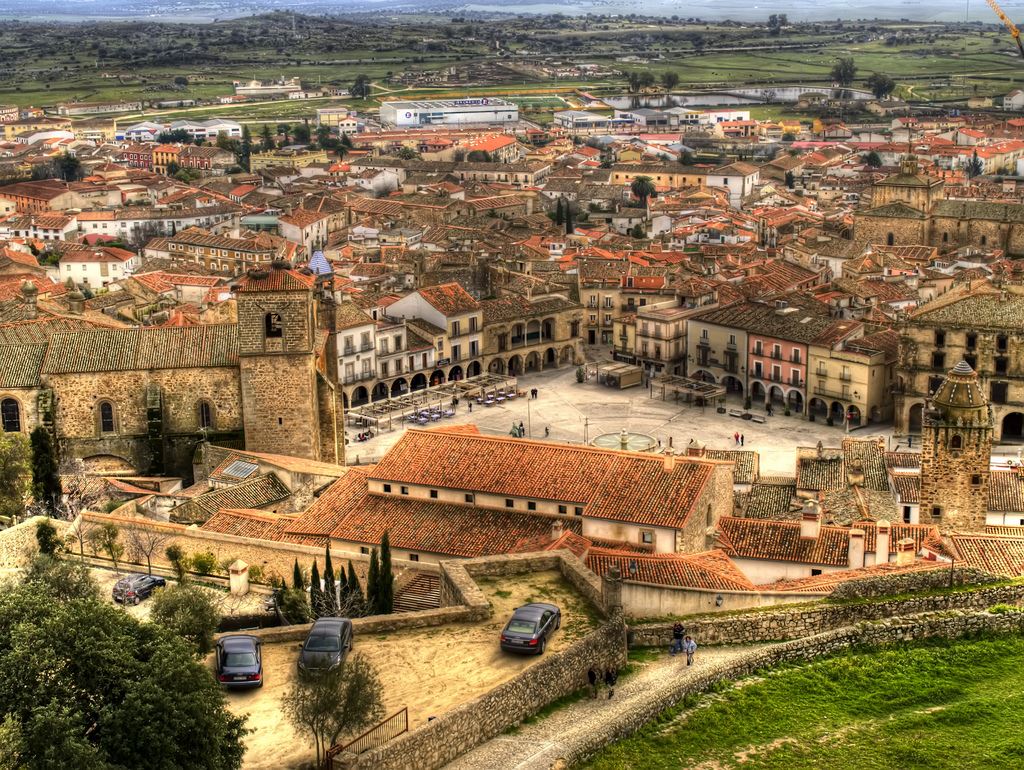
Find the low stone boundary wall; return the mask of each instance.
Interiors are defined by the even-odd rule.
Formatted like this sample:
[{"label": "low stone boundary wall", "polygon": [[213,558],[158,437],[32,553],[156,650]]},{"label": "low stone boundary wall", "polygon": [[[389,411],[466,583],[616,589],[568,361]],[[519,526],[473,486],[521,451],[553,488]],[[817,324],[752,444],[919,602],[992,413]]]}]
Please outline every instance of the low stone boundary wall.
[{"label": "low stone boundary wall", "polygon": [[625,628],[620,612],[615,612],[605,624],[561,652],[548,654],[539,662],[508,682],[375,750],[360,755],[344,754],[334,757],[334,768],[385,770],[435,770],[540,710],[547,704],[587,685],[586,672],[591,666],[620,668],[626,663]]},{"label": "low stone boundary wall", "polygon": [[[17,568],[25,566],[37,550],[36,530],[38,523],[50,520],[44,516],[36,516],[25,520],[13,526],[0,531],[0,568]],[[69,523],[64,521],[52,520],[51,522],[57,530],[58,534],[62,535]]]},{"label": "low stone boundary wall", "polygon": [[563,758],[569,766],[584,761],[609,744],[627,737],[688,696],[705,692],[718,682],[737,679],[783,663],[806,661],[836,653],[857,646],[881,646],[931,638],[955,639],[985,634],[1024,633],[1024,613],[999,613],[957,611],[931,613],[909,617],[902,617],[832,630],[804,639],[781,643],[755,651],[737,660],[712,666],[696,677],[686,679],[676,687],[639,705],[607,732],[590,735],[587,745],[574,748]]},{"label": "low stone boundary wall", "polygon": [[[716,616],[681,620],[687,632],[701,645],[754,643],[802,638],[861,622],[929,612],[959,609],[983,609],[1000,603],[1018,605],[1024,602],[1024,585],[1011,585],[968,591],[875,602],[859,602],[847,604],[822,604],[771,611],[759,611],[736,615]],[[668,647],[671,643],[671,622],[646,625],[629,625],[630,647]]]}]

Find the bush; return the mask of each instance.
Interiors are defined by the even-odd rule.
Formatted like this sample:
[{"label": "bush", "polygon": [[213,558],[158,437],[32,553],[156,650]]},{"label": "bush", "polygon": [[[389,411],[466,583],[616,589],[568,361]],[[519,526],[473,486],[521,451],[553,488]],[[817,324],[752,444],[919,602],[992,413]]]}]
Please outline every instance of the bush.
[{"label": "bush", "polygon": [[746,396],[744,400],[744,409],[749,411],[752,407],[752,400],[750,396]]},{"label": "bush", "polygon": [[583,366],[578,366],[575,374],[577,383],[583,383],[586,377],[586,373]]},{"label": "bush", "polygon": [[1024,608],[1018,606],[1006,604],[997,604],[988,608],[988,612],[995,614],[1016,614],[1024,612]]},{"label": "bush", "polygon": [[220,620],[220,614],[214,604],[209,592],[194,585],[178,585],[159,590],[154,595],[152,602],[151,617],[152,621],[168,629],[192,644],[199,655],[206,655],[213,648],[213,637]]},{"label": "bush", "polygon": [[25,584],[30,586],[38,593],[58,601],[77,599],[94,599],[99,597],[98,587],[88,567],[78,561],[65,561],[51,555],[41,554],[34,558],[30,563],[24,577]]},{"label": "bush", "polygon": [[53,556],[61,547],[61,542],[57,535],[56,528],[48,521],[42,521],[37,524],[35,535],[40,554]]},{"label": "bush", "polygon": [[192,570],[197,573],[204,575],[212,575],[216,573],[218,566],[216,558],[210,551],[200,552],[192,554],[191,559]]},{"label": "bush", "polygon": [[171,564],[176,574],[178,581],[181,582],[186,579],[189,568],[189,559],[184,553],[181,547],[177,545],[170,545],[165,550],[165,555],[167,559]]},{"label": "bush", "polygon": [[286,622],[290,624],[301,624],[310,622],[312,615],[308,598],[305,591],[293,588],[282,591],[278,597],[278,607]]},{"label": "bush", "polygon": [[249,581],[255,583],[264,583],[263,567],[257,565],[249,566]]}]

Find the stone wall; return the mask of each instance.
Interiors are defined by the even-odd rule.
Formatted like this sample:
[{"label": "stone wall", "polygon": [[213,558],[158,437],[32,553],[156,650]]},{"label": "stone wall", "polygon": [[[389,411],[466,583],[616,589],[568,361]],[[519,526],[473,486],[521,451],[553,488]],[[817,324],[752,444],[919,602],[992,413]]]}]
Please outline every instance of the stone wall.
[{"label": "stone wall", "polygon": [[[831,595],[832,601],[890,596],[947,588],[950,584],[951,576],[951,569],[936,569],[925,571],[863,578],[842,583],[835,588]],[[973,567],[952,569],[952,584],[957,586],[982,585],[998,582],[1002,582],[1004,578]]]},{"label": "stone wall", "polygon": [[344,754],[334,759],[335,768],[371,768],[375,770],[401,770],[414,767],[420,770],[431,770],[441,767],[480,744],[534,714],[550,702],[586,686],[586,671],[592,666],[621,668],[626,662],[623,621],[620,614],[616,614],[604,625],[561,652],[550,654],[512,680],[375,750],[359,755]]},{"label": "stone wall", "polygon": [[736,679],[784,663],[806,661],[840,652],[859,645],[879,646],[930,638],[960,638],[989,633],[1024,633],[1024,613],[995,614],[986,612],[940,612],[912,617],[902,617],[854,627],[845,627],[797,640],[769,646],[727,663],[713,664],[696,676],[680,682],[677,687],[641,703],[606,732],[590,734],[588,745],[575,747],[562,758],[568,767],[583,761],[605,746],[627,737],[688,696],[703,693],[719,682]]},{"label": "stone wall", "polygon": [[[0,531],[0,568],[7,569],[12,569],[24,566],[37,551],[36,530],[38,523],[47,520],[47,517],[37,516],[25,520],[14,526]],[[69,522],[51,521],[60,534],[66,530]]]},{"label": "stone wall", "polygon": [[[1016,605],[1024,604],[1024,585],[1011,585],[939,595],[914,597],[887,601],[840,604],[825,603],[774,610],[757,611],[743,614],[682,619],[687,631],[700,644],[742,644],[803,638],[857,623],[919,613],[965,609],[981,609],[1000,603]],[[629,633],[631,647],[668,647],[671,643],[671,622],[646,625],[630,625]]]},{"label": "stone wall", "polygon": [[[323,548],[280,542],[262,540],[218,533],[176,523],[158,522],[148,519],[110,514],[88,513],[83,516],[87,527],[107,522],[115,523],[122,531],[121,542],[125,545],[126,555],[130,552],[129,543],[125,536],[127,531],[133,527],[141,527],[162,533],[165,539],[152,555],[153,565],[170,566],[164,554],[165,549],[172,544],[179,545],[187,555],[208,551],[214,555],[218,564],[241,559],[251,566],[260,566],[265,581],[275,574],[290,581],[295,558],[304,570],[309,570],[315,558],[323,571],[325,552]],[[365,582],[369,561],[368,555],[332,550],[332,560],[338,572],[347,568],[347,562],[351,559],[361,580]],[[398,574],[405,570],[416,570],[436,574],[437,567],[393,558],[393,571]]]},{"label": "stone wall", "polygon": [[[813,601],[818,600],[827,594],[760,591],[720,591],[704,589],[684,588],[635,582],[630,580],[623,584],[623,605],[627,615],[637,618],[650,617],[681,616],[691,614],[713,612],[728,612],[743,609]],[[723,602],[718,604],[719,597]]]}]

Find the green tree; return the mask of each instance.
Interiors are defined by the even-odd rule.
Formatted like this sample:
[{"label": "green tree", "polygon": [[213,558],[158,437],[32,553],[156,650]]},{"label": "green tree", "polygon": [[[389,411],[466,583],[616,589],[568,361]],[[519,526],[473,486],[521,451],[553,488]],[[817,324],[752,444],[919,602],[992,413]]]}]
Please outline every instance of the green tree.
[{"label": "green tree", "polygon": [[563,201],[561,197],[557,200],[555,212],[554,221],[556,225],[561,226],[564,224],[564,216]]},{"label": "green tree", "polygon": [[293,142],[297,144],[309,144],[311,140],[311,134],[308,125],[304,124],[298,124],[292,129]]},{"label": "green tree", "polygon": [[646,205],[648,198],[656,193],[656,189],[652,179],[650,177],[641,175],[634,178],[630,185],[630,189],[633,195],[640,201],[642,205]]},{"label": "green tree", "polygon": [[69,601],[75,599],[94,599],[99,597],[99,589],[88,566],[78,561],[67,561],[51,555],[41,554],[31,560],[25,572],[24,583],[43,595],[55,601]]},{"label": "green tree", "polygon": [[156,624],[144,623],[95,597],[55,600],[32,583],[0,588],[0,722],[3,726],[5,749],[18,752],[2,760],[21,770],[44,770],[55,767],[71,767],[89,770],[150,767],[231,770],[241,767],[245,719],[231,714],[207,666],[196,659],[185,643]]},{"label": "green tree", "polygon": [[293,571],[293,588],[302,591],[305,589],[305,585],[302,572],[297,559],[294,560]]},{"label": "green tree", "polygon": [[66,182],[71,182],[80,181],[85,175],[80,160],[74,155],[68,152],[63,152],[56,161],[60,178]]},{"label": "green tree", "polygon": [[890,95],[896,88],[896,82],[890,77],[886,75],[878,73],[874,73],[866,79],[865,84],[877,99],[883,99]]},{"label": "green tree", "polygon": [[796,135],[792,132],[785,132],[782,136],[782,141],[787,142],[792,142],[796,140]]},{"label": "green tree", "polygon": [[252,151],[252,138],[250,128],[245,123],[242,127],[242,132],[240,146],[238,156],[238,163],[246,171],[250,170],[250,159]]},{"label": "green tree", "polygon": [[275,149],[275,144],[270,125],[269,123],[264,123],[262,128],[261,139],[261,144],[263,151],[266,151]]},{"label": "green tree", "polygon": [[362,74],[358,74],[355,79],[350,89],[351,97],[358,99],[365,99],[369,98],[371,91],[371,81],[368,75]]},{"label": "green tree", "polygon": [[172,544],[165,549],[165,556],[172,566],[179,583],[183,582],[188,578],[189,560],[180,546],[176,544]]},{"label": "green tree", "polygon": [[965,169],[967,176],[971,179],[981,175],[984,171],[984,166],[975,149]]},{"label": "green tree", "polygon": [[289,624],[301,624],[309,622],[311,618],[310,603],[304,590],[292,588],[280,592],[277,602],[282,615]]},{"label": "green tree", "polygon": [[864,161],[869,167],[876,168],[881,167],[882,163],[881,157],[876,151],[872,150],[865,156]]},{"label": "green tree", "polygon": [[353,564],[351,560],[348,561],[347,585],[350,606],[353,608],[353,615],[361,615],[365,614],[365,598]]},{"label": "green tree", "polygon": [[626,74],[627,88],[630,93],[638,93],[640,90],[640,74],[637,72],[630,72]]},{"label": "green tree", "polygon": [[178,163],[174,161],[170,161],[166,167],[166,175],[172,177],[176,176],[182,169]]},{"label": "green tree", "polygon": [[335,668],[294,679],[282,702],[285,713],[295,727],[313,737],[316,748],[317,766],[321,765],[324,753],[342,737],[363,730],[381,719],[383,715],[382,687],[379,675],[369,660],[356,653]]},{"label": "green tree", "polygon": [[840,57],[830,71],[830,76],[833,82],[845,87],[852,84],[856,76],[857,68],[853,58],[847,57]]},{"label": "green tree", "polygon": [[332,562],[329,545],[326,550],[323,593],[324,591],[323,606],[323,611],[326,616],[334,616],[337,610],[336,577]]},{"label": "green tree", "polygon": [[290,143],[291,127],[288,123],[279,123],[277,126],[277,134],[283,137],[283,144],[286,145]]},{"label": "green tree", "polygon": [[693,153],[688,150],[684,150],[679,157],[679,162],[683,165],[687,166],[691,166],[695,164],[695,159]]},{"label": "green tree", "polygon": [[788,189],[795,189],[795,177],[792,171],[785,171],[785,184]]},{"label": "green tree", "polygon": [[119,528],[111,522],[105,522],[89,532],[90,544],[95,551],[106,553],[113,563],[114,569],[118,572],[118,562],[124,552],[124,548],[119,539],[120,533]]},{"label": "green tree", "polygon": [[646,232],[642,224],[638,223],[630,230],[630,236],[635,239],[642,239],[646,238]]},{"label": "green tree", "polygon": [[378,586],[376,594],[376,614],[389,614],[393,612],[394,596],[394,579],[389,538],[389,532],[385,530],[381,543],[380,569],[378,575]]},{"label": "green tree", "polygon": [[312,614],[317,618],[324,614],[323,609],[323,592],[319,570],[316,560],[314,560],[311,568],[310,591],[310,605]]},{"label": "green tree", "polygon": [[399,159],[408,160],[420,159],[420,154],[410,147],[402,147],[397,151],[396,155]]},{"label": "green tree", "polygon": [[57,531],[53,524],[46,520],[39,522],[36,527],[35,534],[39,553],[43,555],[52,556],[60,549],[61,543],[57,535]]},{"label": "green tree", "polygon": [[30,491],[31,469],[29,441],[21,434],[13,432],[0,432],[0,516],[9,517],[12,521],[25,513],[26,499]]},{"label": "green tree", "polygon": [[151,615],[152,621],[166,628],[190,643],[199,655],[205,655],[212,650],[214,634],[220,621],[220,615],[211,598],[209,591],[192,584],[178,584],[155,592],[152,600]]},{"label": "green tree", "polygon": [[373,615],[378,614],[377,605],[378,598],[380,566],[378,553],[375,547],[371,552],[366,585],[366,607],[368,614]]},{"label": "green tree", "polygon": [[482,162],[480,163],[492,162],[492,158],[489,152],[482,150],[472,150],[467,154],[466,159],[467,162]]},{"label": "green tree", "polygon": [[62,491],[57,459],[50,432],[40,425],[30,433],[30,443],[32,455],[32,495],[37,505],[41,506],[51,516],[56,514],[57,503],[61,500]]},{"label": "green tree", "polygon": [[566,234],[573,234],[575,229],[574,220],[574,215],[571,204],[567,200],[565,208],[565,230]]},{"label": "green tree", "polygon": [[663,87],[666,92],[670,92],[678,85],[680,78],[678,74],[670,71],[662,72],[661,81]]}]

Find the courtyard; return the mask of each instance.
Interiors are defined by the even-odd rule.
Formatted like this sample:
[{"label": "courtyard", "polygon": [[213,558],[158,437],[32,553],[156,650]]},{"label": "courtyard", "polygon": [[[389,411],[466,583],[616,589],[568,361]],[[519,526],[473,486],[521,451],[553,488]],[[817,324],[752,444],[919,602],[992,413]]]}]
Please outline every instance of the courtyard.
[{"label": "courtyard", "polygon": [[[547,653],[560,651],[587,633],[597,622],[592,609],[557,571],[544,571],[502,578],[483,578],[476,580],[494,608],[492,618],[479,623],[450,625],[384,634],[360,635],[357,630],[352,652],[365,655],[376,667],[381,677],[386,716],[408,707],[409,730],[422,726],[425,722],[504,683],[541,659],[535,656],[519,656],[500,651],[497,637],[514,608],[535,600],[557,604],[563,612],[562,628],[552,637]],[[303,735],[297,733],[282,712],[281,701],[295,677],[299,642],[285,642],[263,645],[264,687],[256,690],[226,693],[230,710],[248,716],[247,727],[254,731],[244,738],[247,749],[243,766],[250,770],[264,770],[301,767],[313,757],[313,744]]]},{"label": "courtyard", "polygon": [[[591,381],[577,384],[574,366],[517,376],[519,389],[528,396],[486,406],[460,401],[453,416],[429,424],[434,428],[474,423],[482,433],[507,435],[522,422],[526,438],[586,444],[601,434],[617,434],[622,430],[649,435],[664,447],[684,452],[691,439],[714,449],[735,449],[734,433],[743,433],[745,449],[759,451],[762,475],[793,475],[795,451],[798,446],[815,446],[819,440],[826,446],[838,446],[846,434],[844,427],[819,421],[809,422],[804,415],[785,416],[780,409],[768,418],[757,403],[751,411],[764,419],[763,424],[718,413],[713,406],[702,407],[674,401],[670,395],[662,401],[659,380],[655,379],[651,390],[641,386],[618,390]],[[348,443],[346,460],[350,463],[376,462],[398,439],[405,428],[396,427],[394,431],[381,431],[368,441]],[[849,431],[854,437],[886,436],[892,450],[898,447],[890,424],[868,425]],[[729,410],[742,409],[742,400],[731,396],[726,404]],[[528,397],[534,387],[539,391],[536,399]]]}]

